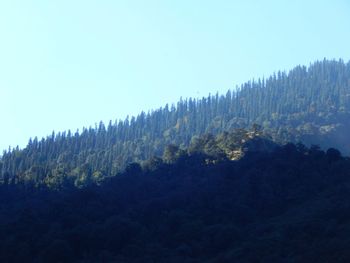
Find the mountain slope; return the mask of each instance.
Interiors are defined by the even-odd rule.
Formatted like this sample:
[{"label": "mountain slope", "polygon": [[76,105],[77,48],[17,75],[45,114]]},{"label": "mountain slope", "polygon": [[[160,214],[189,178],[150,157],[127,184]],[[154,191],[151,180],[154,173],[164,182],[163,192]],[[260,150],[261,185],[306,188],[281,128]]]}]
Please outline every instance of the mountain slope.
[{"label": "mountain slope", "polygon": [[65,132],[55,133],[41,141],[34,137],[25,149],[13,149],[3,154],[0,164],[2,182],[6,178],[34,178],[38,180],[64,175],[68,175],[78,182],[92,176],[99,177],[114,175],[123,170],[128,163],[146,160],[155,155],[161,157],[167,144],[174,144],[184,148],[199,136],[208,133],[216,134],[238,128],[247,128],[255,123],[260,124],[265,131],[270,134],[275,141],[284,143],[289,141],[296,142],[301,141],[307,145],[318,144],[323,148],[336,147],[346,154],[350,154],[350,141],[346,131],[350,128],[350,62],[324,60],[316,62],[308,67],[299,66],[287,73],[279,72],[266,79],[244,83],[236,92],[228,91],[226,95],[216,95],[201,99],[180,100],[176,106],[166,106],[157,110],[114,123],[110,122],[106,128],[102,122],[94,128],[83,129],[80,133]]},{"label": "mountain slope", "polygon": [[[99,186],[91,185],[83,189],[73,187],[55,191],[44,188],[31,188],[21,184],[0,185],[0,262],[122,262],[126,263],[141,262],[182,262],[186,263],[267,262],[349,262],[350,222],[349,204],[345,201],[350,198],[350,159],[341,157],[337,150],[331,149],[325,152],[315,147],[309,149],[301,145],[288,144],[282,147],[275,146],[268,151],[262,151],[259,141],[249,144],[244,156],[238,162],[221,158],[220,151],[216,151],[212,141],[208,140],[202,148],[213,154],[209,155],[197,150],[190,155],[184,153],[173,159],[150,161],[143,170],[136,163],[127,167],[126,172],[110,179]],[[220,139],[216,137],[215,142],[219,143]]]}]

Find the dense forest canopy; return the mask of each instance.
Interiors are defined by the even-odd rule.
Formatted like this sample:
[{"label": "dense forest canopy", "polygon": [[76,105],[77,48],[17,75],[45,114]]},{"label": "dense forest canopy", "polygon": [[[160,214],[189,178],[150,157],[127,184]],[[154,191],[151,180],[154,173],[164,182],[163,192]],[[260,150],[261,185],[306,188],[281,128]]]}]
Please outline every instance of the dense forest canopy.
[{"label": "dense forest canopy", "polygon": [[[124,173],[109,178],[99,185],[91,184],[81,189],[71,186],[55,191],[47,187],[33,188],[25,184],[0,184],[0,262],[53,262],[114,262],[118,263],[169,262],[199,263],[260,262],[349,262],[350,223],[349,202],[344,201],[350,199],[350,160],[341,156],[339,151],[330,148],[326,152],[315,146],[308,148],[301,144],[287,144],[282,147],[271,141],[258,130],[246,132],[224,133],[216,137],[208,135],[199,138],[190,149],[180,149],[174,145],[167,147],[163,158],[151,158],[142,167],[136,163],[129,164]],[[229,154],[230,149],[241,152],[238,156]]]},{"label": "dense forest canopy", "polygon": [[345,154],[350,153],[350,141],[346,132],[350,127],[350,62],[323,60],[307,67],[299,66],[287,73],[279,72],[266,79],[248,82],[235,91],[196,100],[192,99],[181,100],[176,104],[105,126],[102,122],[94,128],[84,129],[80,132],[59,132],[42,139],[32,138],[24,149],[15,148],[5,151],[0,161],[0,262],[109,262],[128,263],[155,262],[214,263],[239,262],[349,262],[350,207],[347,201],[350,197],[350,159],[333,147],[337,147]]},{"label": "dense forest canopy", "polygon": [[249,128],[254,124],[259,124],[277,143],[296,142],[301,141],[307,145],[318,144],[323,148],[336,147],[346,154],[350,154],[350,140],[346,132],[350,127],[350,62],[324,60],[313,63],[309,67],[298,66],[288,72],[278,72],[267,78],[250,81],[243,84],[234,91],[229,91],[223,95],[216,94],[200,99],[182,99],[175,105],[167,105],[161,108],[147,113],[143,112],[135,117],[127,118],[123,121],[110,122],[107,126],[101,122],[93,128],[85,128],[80,132],[53,132],[51,136],[40,140],[37,138],[31,139],[25,149],[14,148],[4,152],[0,162],[0,178],[2,182],[10,180],[17,181],[44,181],[48,184],[60,184],[60,178],[69,178],[77,185],[81,185],[91,178],[98,182],[102,178],[112,176],[124,170],[127,164],[134,162],[142,162],[154,156],[162,156],[167,145],[174,144],[184,149],[204,134],[216,134],[241,128]]}]

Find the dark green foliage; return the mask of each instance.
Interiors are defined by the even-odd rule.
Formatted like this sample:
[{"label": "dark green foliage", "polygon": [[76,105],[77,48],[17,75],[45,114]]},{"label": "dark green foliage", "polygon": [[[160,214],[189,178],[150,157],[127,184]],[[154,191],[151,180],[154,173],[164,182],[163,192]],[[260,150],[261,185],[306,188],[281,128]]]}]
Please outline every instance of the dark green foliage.
[{"label": "dark green foliage", "polygon": [[339,160],[341,158],[341,154],[338,150],[333,148],[329,148],[326,153],[327,156],[329,161],[332,162]]},{"label": "dark green foliage", "polygon": [[165,147],[163,155],[163,161],[165,161],[167,163],[173,163],[177,161],[180,156],[184,154],[176,145],[170,144]]},{"label": "dark green foliage", "polygon": [[[210,156],[200,152],[185,153],[170,165],[157,158],[153,158],[144,164],[144,170],[136,163],[128,165],[125,172],[99,185],[91,184],[82,189],[67,187],[59,191],[52,191],[45,187],[31,189],[21,184],[0,185],[0,262],[122,262],[126,263],[137,262],[206,262],[210,263],[233,262],[349,262],[350,226],[350,187],[350,160],[341,156],[337,150],[329,149],[326,153],[315,146],[308,148],[301,145],[288,144],[282,147],[265,142],[264,145],[275,145],[267,151],[261,151],[261,145],[265,138],[258,136],[251,139],[242,159],[235,161],[221,158],[221,154]],[[203,140],[212,146],[236,136],[225,133],[217,137],[205,136]],[[249,136],[252,132],[246,132],[241,135]],[[218,160],[215,164],[206,160]]]},{"label": "dark green foliage", "polygon": [[308,67],[299,66],[287,73],[279,72],[266,79],[247,82],[233,92],[229,90],[226,95],[216,95],[200,99],[181,100],[175,105],[162,108],[114,123],[110,122],[107,127],[101,122],[93,128],[84,129],[80,132],[73,133],[69,132],[55,133],[45,139],[39,140],[35,138],[29,141],[27,147],[22,150],[15,148],[4,153],[0,162],[0,182],[34,181],[34,185],[43,181],[52,186],[58,188],[63,184],[74,183],[80,187],[95,181],[99,182],[101,177],[111,177],[124,170],[128,163],[145,161],[154,156],[164,156],[167,162],[173,162],[181,155],[181,151],[172,156],[170,151],[164,152],[165,146],[173,144],[182,149],[188,147],[192,141],[190,152],[203,151],[207,154],[225,155],[216,144],[211,145],[212,139],[208,137],[198,141],[199,136],[210,133],[214,135],[235,129],[248,128],[255,124],[253,132],[258,133],[262,130],[270,134],[276,142],[302,142],[307,145],[316,144],[324,148],[335,147],[345,154],[350,154],[350,142],[348,134],[350,127],[350,62],[324,60],[313,64]]}]

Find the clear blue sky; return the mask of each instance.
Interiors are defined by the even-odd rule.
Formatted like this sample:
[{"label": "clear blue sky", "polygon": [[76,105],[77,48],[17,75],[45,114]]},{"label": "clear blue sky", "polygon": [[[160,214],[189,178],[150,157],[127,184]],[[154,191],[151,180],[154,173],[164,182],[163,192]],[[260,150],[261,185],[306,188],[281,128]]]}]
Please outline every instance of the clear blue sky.
[{"label": "clear blue sky", "polygon": [[105,0],[36,0],[0,0],[0,122],[0,150],[12,145],[25,146],[29,137],[49,135],[52,130],[59,131],[93,125],[101,120],[105,121],[125,118],[128,114],[133,115],[177,101],[181,97],[201,97],[217,91],[223,93],[252,78],[267,76],[277,70],[287,70],[298,64],[305,64],[325,58],[342,58],[346,61],[350,59],[350,2],[346,0],[322,1],[245,1],[165,0],[161,1]]}]

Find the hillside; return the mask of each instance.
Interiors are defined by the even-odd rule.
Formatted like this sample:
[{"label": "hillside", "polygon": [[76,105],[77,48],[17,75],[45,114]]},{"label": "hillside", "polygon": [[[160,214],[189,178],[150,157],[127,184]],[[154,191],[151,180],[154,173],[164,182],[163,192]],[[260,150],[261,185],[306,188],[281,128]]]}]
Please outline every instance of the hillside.
[{"label": "hillside", "polygon": [[106,127],[102,122],[94,128],[85,128],[80,132],[57,132],[41,140],[37,138],[31,139],[24,149],[11,149],[3,154],[0,163],[0,177],[3,181],[7,178],[40,181],[48,181],[53,177],[70,176],[77,184],[89,177],[109,177],[123,171],[128,163],[145,161],[153,156],[162,156],[167,145],[174,144],[186,148],[201,135],[210,133],[214,135],[222,132],[240,128],[249,128],[254,124],[259,124],[277,143],[302,142],[307,145],[317,144],[324,148],[335,147],[347,156],[350,152],[350,140],[347,132],[350,127],[350,62],[324,60],[312,64],[308,67],[298,66],[288,72],[278,72],[267,78],[244,83],[235,91],[229,91],[224,95],[216,95],[205,98],[180,100],[176,105],[171,105],[121,121],[110,122]]},{"label": "hillside", "polygon": [[253,262],[349,262],[350,226],[349,203],[345,201],[350,198],[350,160],[341,156],[338,150],[332,149],[325,152],[316,147],[307,148],[302,145],[288,144],[282,147],[261,136],[255,136],[234,149],[242,153],[233,161],[221,154],[228,148],[221,144],[223,137],[234,138],[231,134],[222,134],[217,137],[202,137],[200,144],[187,151],[171,146],[167,147],[164,159],[154,158],[145,163],[142,168],[138,163],[130,164],[124,173],[110,178],[99,186],[92,184],[82,189],[72,186],[56,191],[46,187],[34,188],[26,184],[8,184],[0,186],[0,262],[116,262],[120,263],[153,262],[157,263],[170,262],[198,263]]}]

